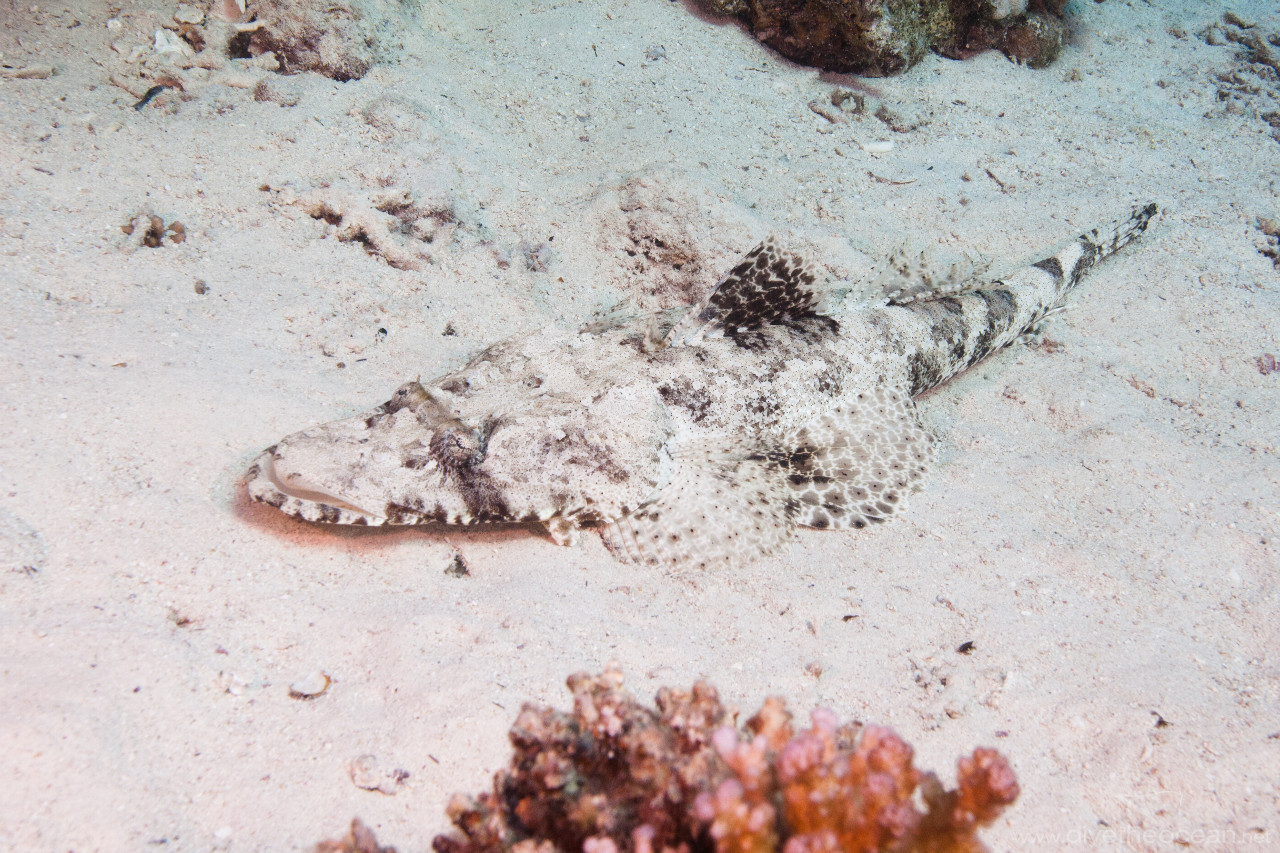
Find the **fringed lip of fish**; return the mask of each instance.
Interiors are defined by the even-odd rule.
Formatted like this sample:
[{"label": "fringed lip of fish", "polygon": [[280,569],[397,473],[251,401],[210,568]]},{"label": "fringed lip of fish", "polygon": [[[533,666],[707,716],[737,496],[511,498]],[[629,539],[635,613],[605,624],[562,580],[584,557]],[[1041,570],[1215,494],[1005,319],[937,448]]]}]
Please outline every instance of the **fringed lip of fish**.
[{"label": "fringed lip of fish", "polygon": [[278,478],[275,467],[276,444],[261,452],[247,473],[246,488],[252,500],[274,507],[286,513],[311,522],[368,526],[380,526],[389,522],[387,517],[368,512],[344,501],[341,497],[283,482]]},{"label": "fringed lip of fish", "polygon": [[251,500],[274,507],[289,515],[314,523],[375,527],[444,524],[452,526],[475,526],[480,524],[517,525],[532,523],[546,523],[555,513],[550,509],[518,519],[485,519],[463,512],[450,517],[441,514],[420,512],[408,507],[392,506],[390,513],[380,514],[367,511],[338,496],[332,495],[319,488],[308,488],[296,482],[284,483],[276,468],[279,445],[273,445],[260,453],[246,473],[246,488]]}]

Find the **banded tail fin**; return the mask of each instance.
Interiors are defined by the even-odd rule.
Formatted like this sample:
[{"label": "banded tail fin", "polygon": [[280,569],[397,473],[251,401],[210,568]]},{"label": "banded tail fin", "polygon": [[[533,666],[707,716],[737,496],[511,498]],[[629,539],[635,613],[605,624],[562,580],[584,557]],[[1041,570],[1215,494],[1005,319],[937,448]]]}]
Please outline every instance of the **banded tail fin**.
[{"label": "banded tail fin", "polygon": [[1071,244],[1061,251],[1032,265],[1047,272],[1060,282],[1060,294],[1074,287],[1086,272],[1099,261],[1113,254],[1142,234],[1158,210],[1155,202],[1133,208],[1129,216],[1110,225],[1096,227],[1082,234]]},{"label": "banded tail fin", "polygon": [[1109,226],[1099,226],[1080,236],[1081,243],[1089,243],[1098,249],[1094,261],[1100,260],[1114,253],[1141,235],[1147,228],[1150,221],[1158,211],[1156,203],[1149,203],[1134,208],[1129,216]]},{"label": "banded tail fin", "polygon": [[[982,289],[1003,286],[1002,275],[994,273],[990,260],[967,257],[946,265],[928,250],[916,253],[899,246],[885,261],[875,282],[891,305],[902,305],[952,297]],[[1134,208],[1127,217],[1109,225],[1097,227],[1058,247],[1050,254],[1035,260],[1021,262],[1051,275],[1063,292],[1075,286],[1086,271],[1099,261],[1114,253],[1144,232],[1158,208],[1153,202]],[[1011,273],[1019,267],[1015,265],[1005,272]]]},{"label": "banded tail fin", "polygon": [[1045,318],[1062,309],[1070,292],[1098,261],[1116,252],[1144,232],[1158,209],[1154,202],[1134,208],[1129,215],[1109,226],[1093,228],[1037,260],[1018,267],[978,289],[949,296],[923,297],[892,309],[909,311],[919,317],[920,326],[914,333],[918,350],[909,357],[909,387],[911,396],[918,396],[981,361],[986,357],[1033,332]]}]

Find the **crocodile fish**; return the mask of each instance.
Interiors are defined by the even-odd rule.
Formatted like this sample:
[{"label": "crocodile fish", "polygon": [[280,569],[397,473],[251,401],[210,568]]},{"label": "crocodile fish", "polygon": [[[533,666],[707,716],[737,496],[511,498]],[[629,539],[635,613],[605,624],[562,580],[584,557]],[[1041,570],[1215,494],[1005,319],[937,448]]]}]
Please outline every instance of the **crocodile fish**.
[{"label": "crocodile fish", "polygon": [[997,279],[932,277],[900,254],[887,266],[886,298],[869,307],[829,309],[831,291],[818,268],[768,238],[743,257],[700,304],[653,314],[610,317],[571,331],[549,328],[489,346],[461,369],[428,382],[407,381],[384,403],[366,413],[294,433],[261,453],[247,474],[250,497],[307,521],[351,525],[476,525],[511,523],[539,524],[557,543],[571,544],[582,529],[597,529],[612,554],[625,561],[676,567],[739,564],[780,551],[797,528],[865,528],[900,513],[930,467],[934,441],[917,417],[913,400],[999,350],[1028,336],[1065,302],[1086,271],[1145,231],[1157,208],[1147,203],[1109,227],[1094,229]]}]

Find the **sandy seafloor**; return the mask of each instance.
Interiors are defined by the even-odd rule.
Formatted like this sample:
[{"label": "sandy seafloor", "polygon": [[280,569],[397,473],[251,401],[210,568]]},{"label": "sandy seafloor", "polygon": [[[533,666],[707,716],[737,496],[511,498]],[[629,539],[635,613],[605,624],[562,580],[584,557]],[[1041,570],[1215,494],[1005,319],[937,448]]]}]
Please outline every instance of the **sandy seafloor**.
[{"label": "sandy seafloor", "polygon": [[[864,82],[915,129],[896,133],[869,115],[833,125],[806,106],[856,82],[786,63],[735,26],[666,0],[449,4],[425,0],[399,54],[354,83],[308,74],[272,80],[298,98],[294,106],[255,101],[251,89],[211,84],[138,110],[107,75],[124,72],[107,19],[140,33],[170,18],[173,3],[20,2],[1,8],[3,63],[53,62],[52,78],[0,81],[0,278],[3,285],[3,420],[0,425],[0,848],[20,851],[303,850],[360,816],[400,851],[427,851],[452,791],[481,791],[508,757],[506,732],[523,700],[566,704],[565,675],[618,661],[637,697],[705,677],[748,714],[768,695],[893,727],[916,747],[918,764],[953,780],[955,758],[980,744],[997,746],[1017,768],[1023,797],[984,837],[997,850],[1280,849],[1279,381],[1256,361],[1280,350],[1280,281],[1254,217],[1277,215],[1280,145],[1257,113],[1276,108],[1265,85],[1244,110],[1224,110],[1214,76],[1239,67],[1236,48],[1196,37],[1222,9],[1193,1],[1073,3],[1073,42],[1052,68],[1033,72],[991,52],[964,64],[931,56],[902,77]],[[674,572],[617,564],[594,535],[572,550],[530,532],[349,531],[311,527],[246,501],[240,477],[256,453],[286,433],[380,404],[401,381],[453,369],[489,342],[548,323],[575,324],[616,306],[669,304],[674,290],[702,295],[734,257],[771,231],[820,258],[833,278],[860,281],[903,238],[1017,260],[1151,199],[1164,209],[1145,238],[1094,272],[1039,347],[1007,350],[921,401],[922,416],[941,441],[939,466],[904,516],[869,533],[801,532],[783,556],[735,570]],[[430,243],[398,235],[403,251],[432,256],[419,270],[399,270],[305,213],[298,199],[322,187],[358,200],[405,189],[425,208],[449,211]],[[186,243],[131,249],[120,226],[144,208],[186,225]],[[348,766],[365,753],[411,776],[394,796],[356,788]],[[289,685],[320,669],[334,681],[317,700],[290,699]],[[1234,4],[1269,33],[1280,29],[1270,3]],[[883,138],[895,148],[875,157],[857,144]],[[458,553],[470,575],[445,573]]]}]

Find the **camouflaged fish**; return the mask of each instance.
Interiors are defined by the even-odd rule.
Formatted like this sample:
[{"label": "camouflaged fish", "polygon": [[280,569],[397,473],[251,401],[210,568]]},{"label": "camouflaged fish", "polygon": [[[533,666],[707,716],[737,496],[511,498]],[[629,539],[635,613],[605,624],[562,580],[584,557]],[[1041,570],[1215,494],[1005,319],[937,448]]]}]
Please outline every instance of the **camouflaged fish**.
[{"label": "camouflaged fish", "polygon": [[572,331],[548,329],[490,346],[462,369],[429,382],[409,381],[369,413],[295,433],[264,451],[248,472],[250,497],[308,521],[354,525],[531,523],[543,526],[557,543],[573,543],[580,529],[597,528],[615,557],[669,567],[740,563],[781,550],[796,528],[865,528],[899,513],[930,467],[933,440],[918,420],[912,400],[1031,332],[1061,306],[1088,269],[1144,232],[1157,207],[1148,203],[1111,227],[1088,231],[1061,249],[995,280],[931,280],[898,256],[889,267],[888,299],[880,306],[823,312],[828,290],[817,269],[768,239],[741,259],[700,305],[645,316],[607,319]]}]

